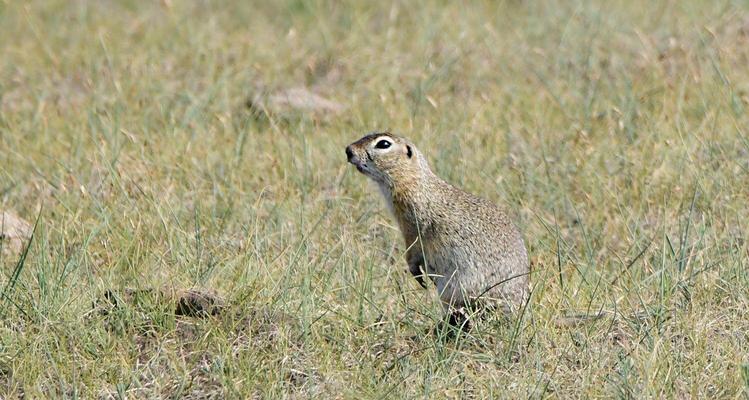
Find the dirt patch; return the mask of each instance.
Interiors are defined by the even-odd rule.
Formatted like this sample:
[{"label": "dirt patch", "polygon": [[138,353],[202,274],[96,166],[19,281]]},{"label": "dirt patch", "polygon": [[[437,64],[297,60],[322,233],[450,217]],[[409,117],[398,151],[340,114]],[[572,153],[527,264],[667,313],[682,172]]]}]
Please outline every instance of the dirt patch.
[{"label": "dirt patch", "polygon": [[122,290],[107,290],[102,297],[94,303],[94,308],[98,310],[100,314],[106,315],[126,305],[140,307],[149,304],[173,304],[174,314],[179,316],[198,317],[205,317],[219,314],[225,306],[225,300],[215,293],[190,289],[174,293],[165,289],[138,289],[126,288]]}]

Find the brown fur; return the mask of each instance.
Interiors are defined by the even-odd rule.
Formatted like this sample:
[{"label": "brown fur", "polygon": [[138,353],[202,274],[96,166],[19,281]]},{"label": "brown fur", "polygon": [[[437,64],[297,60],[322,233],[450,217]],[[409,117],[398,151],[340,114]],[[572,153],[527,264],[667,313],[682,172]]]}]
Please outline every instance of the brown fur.
[{"label": "brown fur", "polygon": [[[441,299],[446,308],[454,310],[475,302],[500,306],[506,313],[517,309],[527,300],[529,291],[529,264],[526,249],[520,232],[507,215],[492,203],[454,187],[434,174],[423,155],[408,139],[387,133],[372,133],[349,145],[346,150],[349,161],[378,184],[389,207],[402,232],[407,248],[406,259],[410,272],[420,280],[423,270],[435,284]],[[386,149],[377,148],[378,142],[386,140],[392,144]]]}]

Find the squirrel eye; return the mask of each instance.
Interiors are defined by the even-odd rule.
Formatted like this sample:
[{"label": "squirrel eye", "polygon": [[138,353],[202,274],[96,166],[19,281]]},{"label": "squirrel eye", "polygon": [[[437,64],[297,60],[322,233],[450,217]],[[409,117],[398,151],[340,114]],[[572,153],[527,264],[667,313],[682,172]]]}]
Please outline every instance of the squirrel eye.
[{"label": "squirrel eye", "polygon": [[390,147],[391,146],[391,142],[387,140],[380,140],[380,141],[376,143],[375,148],[382,149],[386,149]]}]

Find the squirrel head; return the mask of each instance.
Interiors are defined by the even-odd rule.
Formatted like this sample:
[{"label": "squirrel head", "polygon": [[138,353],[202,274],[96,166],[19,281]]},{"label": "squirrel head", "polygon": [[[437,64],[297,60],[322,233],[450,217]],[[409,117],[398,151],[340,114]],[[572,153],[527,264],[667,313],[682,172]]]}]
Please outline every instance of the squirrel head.
[{"label": "squirrel head", "polygon": [[391,187],[414,180],[429,172],[429,168],[424,157],[408,139],[394,135],[388,132],[369,134],[346,147],[347,160],[356,167],[358,171],[371,178],[379,184]]}]

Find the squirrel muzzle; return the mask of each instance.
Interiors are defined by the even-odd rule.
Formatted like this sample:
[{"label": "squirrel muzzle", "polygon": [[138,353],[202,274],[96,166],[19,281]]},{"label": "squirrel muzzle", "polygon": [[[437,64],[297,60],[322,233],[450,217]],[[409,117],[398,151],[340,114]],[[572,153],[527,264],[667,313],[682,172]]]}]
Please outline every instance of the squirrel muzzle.
[{"label": "squirrel muzzle", "polygon": [[350,145],[346,147],[346,153],[348,162],[352,164],[356,167],[359,172],[364,173],[364,170],[362,160],[355,153],[351,145]]}]

